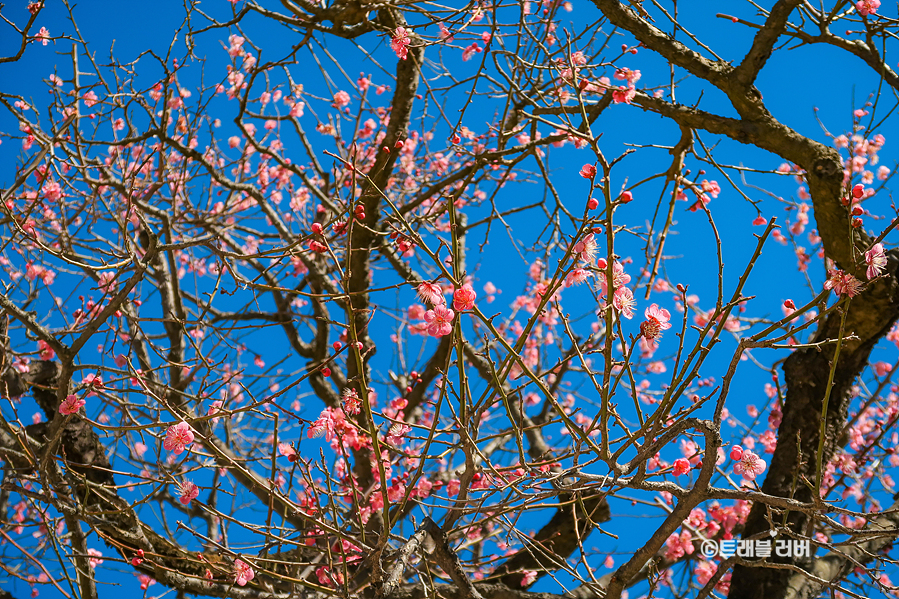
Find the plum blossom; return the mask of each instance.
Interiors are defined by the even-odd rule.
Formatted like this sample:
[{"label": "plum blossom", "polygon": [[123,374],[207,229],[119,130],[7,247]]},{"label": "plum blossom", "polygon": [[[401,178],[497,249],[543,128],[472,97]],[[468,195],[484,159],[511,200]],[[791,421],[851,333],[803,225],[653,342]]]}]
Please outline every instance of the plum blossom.
[{"label": "plum blossom", "polygon": [[293,462],[297,461],[298,455],[295,448],[291,444],[287,443],[278,443],[278,450],[281,456],[287,457],[288,461]]},{"label": "plum blossom", "polygon": [[533,570],[529,570],[524,572],[521,580],[521,586],[526,587],[530,586],[537,578],[538,572]]},{"label": "plum blossom", "polygon": [[350,103],[351,99],[348,93],[344,91],[338,91],[334,96],[334,101],[332,105],[336,108],[344,108]]},{"label": "plum blossom", "polygon": [[686,555],[692,554],[695,550],[692,541],[691,533],[688,531],[684,531],[679,535],[673,532],[666,541],[665,559],[674,561]]},{"label": "plum blossom", "polygon": [[887,264],[887,260],[885,256],[883,245],[881,243],[877,243],[865,252],[865,260],[868,267],[866,273],[867,278],[870,280],[876,277],[882,273]]},{"label": "plum blossom", "polygon": [[115,292],[116,287],[114,281],[116,277],[116,273],[112,271],[104,271],[99,274],[98,279],[98,286],[100,290],[107,294],[111,294]]},{"label": "plum blossom", "polygon": [[422,282],[417,289],[418,295],[423,301],[435,306],[446,304],[442,289],[438,283]]},{"label": "plum blossom", "polygon": [[595,176],[597,171],[595,165],[588,164],[584,164],[579,173],[580,176],[589,179],[593,179]]},{"label": "plum blossom", "polygon": [[839,295],[846,295],[851,298],[859,294],[862,283],[852,275],[840,270],[832,270],[828,272],[828,278],[824,285],[824,289],[833,289]]},{"label": "plum blossom", "polygon": [[633,311],[636,305],[636,302],[631,291],[628,287],[620,287],[614,293],[612,301],[614,308],[620,312],[626,319],[633,319]]},{"label": "plum blossom", "polygon": [[644,338],[651,341],[656,340],[661,336],[661,331],[671,328],[670,319],[670,314],[667,310],[659,308],[657,304],[653,303],[650,307],[646,308],[644,315],[646,319],[641,325],[641,332]]},{"label": "plum blossom", "polygon": [[[744,479],[752,481],[766,469],[767,465],[766,461],[760,458],[761,457],[749,450],[743,450],[740,459],[734,466],[734,472],[742,475]],[[732,451],[732,456],[737,453],[735,447]]]},{"label": "plum blossom", "polygon": [[674,461],[673,468],[673,474],[676,476],[680,476],[686,474],[690,471],[691,467],[689,460],[683,458],[679,458]]},{"label": "plum blossom", "polygon": [[408,47],[411,42],[411,38],[409,36],[409,30],[403,27],[398,27],[395,32],[391,40],[391,48],[401,60],[406,60],[408,55]]},{"label": "plum blossom", "polygon": [[636,95],[636,90],[634,86],[630,85],[628,87],[620,86],[616,89],[613,90],[613,103],[621,103],[630,104]]},{"label": "plum blossom", "polygon": [[101,559],[103,555],[100,551],[92,548],[88,548],[86,553],[90,556],[89,560],[89,564],[91,568],[96,569],[100,565],[104,563],[104,559]]},{"label": "plum blossom", "polygon": [[455,290],[453,298],[453,306],[456,311],[464,311],[471,310],[474,306],[476,297],[476,293],[470,284],[466,283],[460,288]]},{"label": "plum blossom", "polygon": [[597,250],[598,245],[596,241],[594,233],[591,232],[586,235],[580,240],[574,244],[573,250],[577,254],[580,261],[589,263],[593,261]]},{"label": "plum blossom", "polygon": [[236,559],[234,565],[234,575],[236,584],[240,586],[244,586],[255,577],[255,573],[252,567],[246,562],[240,559]]},{"label": "plum blossom", "polygon": [[76,395],[71,394],[60,404],[59,413],[63,415],[69,415],[77,413],[79,409],[85,405],[86,401],[77,397]]},{"label": "plum blossom", "polygon": [[448,334],[452,331],[452,321],[455,316],[453,310],[449,309],[441,305],[436,307],[432,310],[428,310],[423,317],[428,325],[428,335],[435,337],[441,337]]},{"label": "plum blossom", "polygon": [[143,574],[138,574],[138,578],[140,583],[140,588],[143,590],[147,590],[149,586],[150,586],[156,583],[155,579],[154,579],[147,575]]},{"label": "plum blossom", "polygon": [[168,428],[166,438],[163,444],[165,449],[174,453],[174,455],[178,455],[185,451],[186,447],[194,442],[194,435],[190,425],[183,421]]},{"label": "plum blossom", "polygon": [[564,283],[565,287],[570,287],[581,284],[594,275],[589,271],[582,268],[574,268],[567,276]]},{"label": "plum blossom", "polygon": [[881,0],[859,0],[855,5],[857,12],[862,16],[866,16],[870,14],[875,14],[879,8],[881,4]]},{"label": "plum blossom", "polygon": [[184,481],[180,486],[180,495],[179,501],[184,505],[189,505],[191,501],[199,495],[199,489],[197,485],[190,481]]},{"label": "plum blossom", "polygon": [[50,35],[48,29],[45,27],[41,27],[38,33],[34,36],[36,40],[40,40],[43,46],[48,45]]},{"label": "plum blossom", "polygon": [[46,361],[53,360],[56,356],[55,352],[46,341],[42,340],[38,340],[38,349],[41,359]]},{"label": "plum blossom", "polygon": [[343,409],[345,413],[352,415],[359,414],[361,406],[361,401],[356,391],[351,388],[345,388],[342,393],[342,397]]},{"label": "plum blossom", "polygon": [[[624,272],[624,267],[619,261],[614,261],[612,269],[612,284],[613,292],[620,287],[629,283],[631,279],[630,275]],[[599,281],[601,288],[602,295],[607,294],[608,280],[604,272],[599,275]],[[607,262],[604,258],[600,258],[597,262],[597,266],[601,271],[606,271],[607,267]]]}]

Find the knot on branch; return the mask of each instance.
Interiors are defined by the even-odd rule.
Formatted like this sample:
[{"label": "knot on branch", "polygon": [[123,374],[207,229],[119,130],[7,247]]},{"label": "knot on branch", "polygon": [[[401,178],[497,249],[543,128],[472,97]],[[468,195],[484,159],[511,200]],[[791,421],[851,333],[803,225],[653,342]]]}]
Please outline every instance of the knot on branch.
[{"label": "knot on branch", "polygon": [[843,166],[838,157],[830,156],[822,157],[814,162],[812,172],[817,176],[823,178],[831,178],[839,175],[842,179]]}]

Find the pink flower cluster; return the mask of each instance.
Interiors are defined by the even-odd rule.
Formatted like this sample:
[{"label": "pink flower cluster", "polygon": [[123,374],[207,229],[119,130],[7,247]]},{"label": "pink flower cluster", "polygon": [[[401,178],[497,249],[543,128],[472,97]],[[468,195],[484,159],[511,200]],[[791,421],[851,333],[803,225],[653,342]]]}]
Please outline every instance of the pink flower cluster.
[{"label": "pink flower cluster", "polygon": [[[418,327],[432,337],[441,337],[452,333],[452,323],[457,313],[447,307],[443,290],[437,282],[422,282],[417,289],[420,300],[434,307],[422,314],[420,305],[417,310],[409,309],[410,317],[420,317],[424,319],[425,323],[423,327]],[[454,291],[453,298],[453,307],[460,312],[474,309],[476,294],[471,284],[465,283]]]},{"label": "pink flower cluster", "polygon": [[641,325],[641,335],[650,343],[655,344],[661,336],[661,332],[668,329],[672,326],[669,321],[670,319],[670,314],[667,310],[659,308],[654,302],[651,306],[645,309],[644,314],[646,320]]},{"label": "pink flower cluster", "polygon": [[174,455],[178,455],[185,451],[186,447],[194,442],[194,434],[192,428],[186,422],[182,421],[175,425],[171,426],[167,429],[167,434],[163,444],[165,449],[174,453]]},{"label": "pink flower cluster", "polygon": [[730,455],[731,459],[738,461],[734,466],[734,472],[741,475],[745,480],[754,481],[756,477],[764,472],[767,466],[766,461],[762,459],[756,454],[749,450],[744,450],[741,446],[737,445],[732,448]]},{"label": "pink flower cluster", "polygon": [[411,38],[409,36],[409,30],[403,27],[398,27],[395,32],[391,40],[391,48],[401,60],[406,60],[408,55],[408,47],[411,42]]},{"label": "pink flower cluster", "polygon": [[881,4],[881,0],[859,0],[855,5],[857,12],[862,16],[867,16],[873,14],[875,15]]},{"label": "pink flower cluster", "polygon": [[865,260],[868,267],[866,273],[867,278],[870,280],[875,278],[883,272],[887,264],[887,260],[885,254],[883,246],[881,243],[877,243],[865,252]]},{"label": "pink flower cluster", "polygon": [[348,420],[342,409],[325,408],[321,413],[318,419],[312,423],[307,433],[308,438],[317,438],[322,436],[336,448],[338,440],[345,446],[350,446],[355,450],[359,450],[370,445],[370,439],[360,434],[359,430],[353,422]]},{"label": "pink flower cluster", "polygon": [[180,496],[179,501],[184,505],[189,505],[192,500],[197,498],[199,494],[199,489],[197,485],[190,481],[186,480],[180,484]]},{"label": "pink flower cluster", "polygon": [[235,583],[240,586],[245,586],[248,582],[253,580],[255,576],[255,573],[251,565],[241,559],[236,559],[234,565],[234,573]]},{"label": "pink flower cluster", "polygon": [[860,291],[862,283],[852,275],[841,270],[830,270],[828,273],[828,278],[823,287],[828,290],[833,289],[837,294],[841,296],[845,295],[851,298],[856,296]]},{"label": "pink flower cluster", "polygon": [[60,405],[59,409],[59,413],[63,415],[71,415],[77,413],[87,402],[83,399],[79,399],[76,395],[70,394],[66,398]]}]

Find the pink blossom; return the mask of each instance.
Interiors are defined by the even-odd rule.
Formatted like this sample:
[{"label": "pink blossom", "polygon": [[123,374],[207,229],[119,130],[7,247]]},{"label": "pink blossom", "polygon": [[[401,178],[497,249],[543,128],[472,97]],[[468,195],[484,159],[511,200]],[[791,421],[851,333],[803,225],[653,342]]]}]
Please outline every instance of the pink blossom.
[{"label": "pink blossom", "polygon": [[343,390],[342,396],[343,408],[344,412],[351,415],[357,415],[360,411],[361,405],[361,401],[356,391],[350,387]]},{"label": "pink blossom", "polygon": [[388,500],[391,502],[398,502],[404,498],[406,492],[406,488],[404,484],[399,480],[395,479],[387,490]]},{"label": "pink blossom", "polygon": [[351,99],[348,93],[344,91],[338,91],[334,96],[334,101],[332,105],[336,108],[341,108],[345,107],[350,103]]},{"label": "pink blossom", "polygon": [[615,291],[612,302],[615,309],[619,311],[625,318],[631,319],[633,316],[633,311],[636,306],[636,302],[631,291],[628,287],[621,287]]},{"label": "pink blossom", "polygon": [[438,283],[422,282],[417,289],[418,295],[423,301],[435,306],[441,305],[445,305],[446,301],[444,297],[442,289]]},{"label": "pink blossom", "polygon": [[679,535],[673,532],[666,541],[666,546],[665,557],[667,560],[674,561],[686,555],[692,554],[695,550],[692,541],[691,533],[688,531],[684,531]]},{"label": "pink blossom", "polygon": [[678,476],[686,474],[690,471],[691,467],[689,460],[683,458],[679,458],[674,461],[673,468],[673,475]]},{"label": "pink blossom", "polygon": [[565,287],[570,287],[581,284],[594,275],[589,271],[582,268],[574,268],[567,276],[564,283]]},{"label": "pink blossom", "polygon": [[715,181],[709,181],[704,179],[701,183],[701,187],[704,192],[709,194],[713,198],[717,198],[721,190],[719,184]]},{"label": "pink blossom", "polygon": [[335,412],[330,408],[325,408],[321,413],[319,417],[310,427],[307,433],[308,438],[317,438],[324,435],[327,441],[331,441],[336,435],[337,418]]},{"label": "pink blossom", "polygon": [[244,586],[255,577],[255,573],[252,567],[244,561],[240,559],[236,559],[234,565],[234,575],[236,584],[240,586]]},{"label": "pink blossom", "polygon": [[593,261],[598,247],[594,233],[591,232],[586,235],[580,240],[574,244],[573,250],[577,254],[580,261],[589,263]]},{"label": "pink blossom", "polygon": [[222,409],[223,405],[223,401],[213,401],[207,411],[207,417],[218,413]]},{"label": "pink blossom", "polygon": [[653,303],[650,307],[646,308],[644,313],[646,320],[641,325],[641,334],[648,340],[655,340],[659,338],[662,331],[671,328],[670,319],[670,314],[667,310],[659,308],[657,304]]},{"label": "pink blossom", "polygon": [[189,505],[191,501],[197,497],[199,493],[199,489],[196,484],[190,481],[184,481],[180,486],[180,491],[181,495],[179,501],[184,505]]},{"label": "pink blossom", "polygon": [[476,297],[476,293],[470,284],[466,283],[460,288],[455,290],[454,294],[453,305],[456,311],[464,311],[471,310],[474,306]]},{"label": "pink blossom", "polygon": [[138,579],[140,583],[140,588],[145,591],[150,586],[156,583],[155,579],[154,579],[147,575],[143,574],[138,574]]},{"label": "pink blossom", "polygon": [[613,103],[623,103],[630,104],[636,95],[636,90],[634,86],[623,87],[625,86],[620,86],[613,91]]},{"label": "pink blossom", "polygon": [[103,554],[99,551],[92,548],[88,548],[86,553],[90,556],[89,560],[89,564],[91,568],[96,569],[97,566],[103,564],[105,560],[101,559]]},{"label": "pink blossom", "polygon": [[824,285],[824,289],[833,289],[839,295],[846,295],[851,298],[859,294],[862,283],[852,275],[840,270],[832,270],[828,272],[828,278]]},{"label": "pink blossom", "polygon": [[739,445],[736,445],[732,447],[730,454],[730,458],[736,461],[741,460],[744,452],[743,448]]},{"label": "pink blossom", "polygon": [[[614,261],[612,268],[612,286],[613,292],[620,287],[627,284],[631,279],[630,275],[624,272],[624,267],[619,261]],[[600,274],[599,281],[601,288],[601,295],[607,294],[608,281],[605,272],[607,269],[607,262],[604,258],[600,258],[597,262],[597,267],[604,272]]]},{"label": "pink blossom", "polygon": [[189,424],[183,421],[168,428],[166,438],[163,444],[165,449],[174,453],[174,455],[178,455],[185,451],[186,447],[194,442],[194,434]]},{"label": "pink blossom", "polygon": [[870,14],[875,14],[879,8],[881,4],[881,0],[861,0],[855,3],[856,9],[861,16],[866,16]]},{"label": "pink blossom", "polygon": [[455,316],[454,312],[444,306],[436,306],[433,310],[429,310],[425,313],[424,318],[428,325],[428,334],[434,337],[441,337],[448,334],[452,331],[452,321]]},{"label": "pink blossom", "polygon": [[115,272],[109,271],[104,271],[99,274],[98,279],[99,279],[98,286],[100,290],[107,294],[111,294],[115,292],[116,288],[114,281],[116,277]]},{"label": "pink blossom", "polygon": [[870,280],[876,277],[882,273],[887,264],[887,260],[885,256],[883,245],[881,243],[877,243],[865,252],[865,260],[868,266],[866,273],[868,279]]},{"label": "pink blossom", "polygon": [[472,58],[476,53],[479,53],[483,50],[477,42],[473,42],[473,43],[464,49],[462,56],[462,60],[466,62]]},{"label": "pink blossom", "polygon": [[291,444],[287,443],[278,443],[278,450],[281,456],[287,457],[288,461],[293,462],[297,461],[298,455],[295,448]]},{"label": "pink blossom", "polygon": [[395,32],[391,40],[391,48],[401,60],[407,60],[408,51],[408,47],[411,42],[411,38],[409,36],[409,30],[403,27],[398,27]]},{"label": "pink blossom", "polygon": [[767,465],[766,461],[762,459],[756,454],[749,450],[744,450],[740,459],[734,466],[734,472],[742,475],[744,479],[752,481],[766,469]]},{"label": "pink blossom", "polygon": [[523,575],[521,581],[521,586],[526,587],[530,586],[537,578],[538,572],[533,570],[523,571]]},{"label": "pink blossom", "polygon": [[46,27],[41,27],[39,31],[35,36],[35,39],[42,41],[42,45],[44,46],[48,45],[50,34]]},{"label": "pink blossom", "polygon": [[244,37],[235,34],[229,35],[229,47],[228,52],[231,57],[235,57],[240,55],[244,53],[242,46],[245,41]]},{"label": "pink blossom", "polygon": [[53,360],[56,356],[55,352],[46,341],[42,340],[38,340],[38,349],[41,359],[46,361]]},{"label": "pink blossom", "polygon": [[77,413],[81,407],[83,407],[87,402],[83,399],[79,399],[76,395],[70,394],[66,398],[61,404],[59,408],[59,413],[63,415],[69,415]]},{"label": "pink blossom", "polygon": [[589,164],[584,164],[582,168],[579,173],[581,177],[588,179],[593,179],[595,176],[597,171],[595,165]]}]

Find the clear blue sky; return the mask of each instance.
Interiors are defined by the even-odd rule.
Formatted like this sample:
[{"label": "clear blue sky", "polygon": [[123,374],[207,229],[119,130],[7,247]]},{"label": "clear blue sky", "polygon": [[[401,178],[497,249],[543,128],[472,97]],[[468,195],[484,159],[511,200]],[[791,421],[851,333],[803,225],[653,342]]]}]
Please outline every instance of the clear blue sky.
[{"label": "clear blue sky", "polygon": [[[845,133],[852,125],[851,109],[860,107],[877,88],[877,76],[858,60],[821,45],[777,52],[756,82],[772,114],[804,135],[829,143],[817,119],[835,134]],[[91,0],[75,8],[78,24],[98,62],[106,64],[113,41],[116,60],[127,63],[149,48],[163,54],[183,20],[183,4],[172,0],[149,3]],[[483,284],[490,281],[504,291],[485,313],[509,312],[508,304],[522,291],[528,265],[537,256],[526,251],[543,224],[528,215],[508,219],[524,253],[522,260],[503,230],[492,230],[490,244],[479,257],[472,247],[468,262],[480,295]],[[687,284],[706,310],[714,307],[716,264],[714,241],[704,214],[685,212],[686,203],[677,205],[678,234],[669,240],[665,255],[684,257],[665,264],[671,282]],[[729,296],[755,245],[753,234],[762,230],[748,225],[757,213],[720,175],[709,168],[708,178],[717,180],[723,192],[709,205],[724,242],[725,296]],[[797,274],[795,253],[771,240],[745,293],[757,296],[747,313],[780,317],[780,302],[791,297],[798,306],[811,297],[803,276]],[[611,158],[631,147],[652,144],[672,146],[680,136],[673,123],[633,107],[613,106],[597,122],[594,131],[602,133],[601,149]],[[0,65],[3,92],[22,94],[41,110],[47,96],[45,79],[55,69],[63,79],[71,78],[71,42],[61,40],[46,46],[30,46],[20,62]],[[716,9],[700,2],[681,2],[680,18],[686,27],[723,58],[739,60],[750,44],[750,29],[713,16]],[[651,532],[660,512],[647,519],[636,518],[647,510],[612,501],[613,520],[604,528],[622,538],[616,543],[593,536],[590,541],[615,556],[618,563]],[[584,200],[587,183],[576,174],[582,163],[593,161],[588,152],[569,148],[552,152],[553,179],[560,193],[578,207]],[[784,161],[761,150],[699,133],[707,148],[718,144],[713,155],[719,163],[774,170]],[[746,404],[765,405],[762,387],[769,377],[750,365],[742,365],[727,407],[746,423]],[[612,185],[635,182],[667,168],[671,158],[665,149],[642,149],[622,161]],[[722,96],[687,78],[678,85],[677,101],[729,116],[734,114]],[[644,232],[660,190],[649,184],[639,189],[637,200],[619,211],[618,220]],[[668,80],[668,66],[649,51],[619,62],[644,74],[637,87],[664,85]],[[328,48],[336,57],[347,56],[346,71],[352,79],[361,71],[374,74],[373,80],[388,83],[388,78],[373,62],[362,62],[359,54],[344,42],[328,41]],[[207,78],[219,78],[227,57],[217,40],[225,35],[208,34],[197,42],[197,58],[206,59]],[[251,37],[270,58],[298,40],[285,38],[284,30],[261,24],[256,18]],[[0,187],[9,186],[21,161],[19,142],[0,137]],[[63,6],[51,0],[36,23],[55,35],[74,33]],[[789,201],[797,199],[797,183],[790,177],[748,175],[747,180]],[[744,185],[743,190],[760,203],[763,215],[783,222],[794,214],[783,211],[785,204]],[[596,307],[586,289],[565,292],[565,306],[573,318],[588,314]],[[281,338],[273,342],[263,334],[248,337],[268,363],[274,363],[288,351]],[[504,207],[541,198],[539,185],[513,186],[498,196]],[[701,373],[720,379],[735,343],[728,336]],[[464,123],[479,134],[493,114],[494,104],[471,106]],[[643,245],[623,233],[616,252],[635,261],[628,269],[636,276]],[[589,3],[576,1],[574,13],[566,14],[574,31],[598,16]],[[381,38],[369,35],[359,41],[365,47],[380,44],[373,56],[389,69],[395,60]],[[758,23],[749,3],[728,2],[726,11]],[[478,58],[463,64],[455,53],[447,58],[460,75],[473,74]],[[303,83],[313,89],[322,89],[318,68],[309,63]],[[221,0],[213,0],[200,7],[223,18],[231,4]],[[193,63],[180,80],[183,88],[197,84],[200,67]],[[888,139],[880,158],[894,170],[891,134],[881,131]],[[4,16],[21,23],[26,10],[18,4],[4,9]],[[380,367],[397,369],[385,343],[378,357]],[[819,260],[808,271],[817,291],[824,277]],[[17,131],[17,124],[6,114],[0,114],[0,133]],[[7,55],[15,42],[0,28],[0,55]],[[640,292],[638,314],[625,330],[636,334],[645,303]],[[657,356],[665,356],[674,350],[674,335],[669,332]],[[136,583],[129,575],[107,579],[122,582],[129,593],[136,593]],[[785,356],[761,352],[754,356],[766,365]],[[311,403],[303,416],[313,419],[321,407]],[[29,592],[24,584],[10,586],[18,597]],[[58,597],[53,588],[41,588],[41,597]],[[875,354],[895,359],[893,346]],[[226,138],[233,126],[226,121],[219,133]],[[183,34],[173,55],[183,56]],[[456,110],[462,99],[453,96],[448,103]],[[686,166],[696,171],[703,166],[689,159]],[[670,460],[680,456],[676,449],[663,456]],[[384,322],[380,337],[387,338],[389,324]],[[672,301],[664,305],[679,320]],[[158,585],[150,588],[150,595],[162,592]],[[412,295],[404,293],[400,302],[407,302]],[[234,109],[222,113],[229,120]],[[471,241],[481,242],[482,232]],[[325,112],[325,102],[315,108]],[[89,70],[82,57],[82,70]],[[541,588],[551,590],[551,581]]]}]

